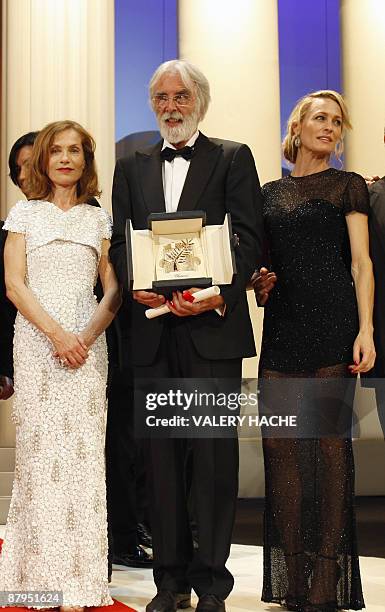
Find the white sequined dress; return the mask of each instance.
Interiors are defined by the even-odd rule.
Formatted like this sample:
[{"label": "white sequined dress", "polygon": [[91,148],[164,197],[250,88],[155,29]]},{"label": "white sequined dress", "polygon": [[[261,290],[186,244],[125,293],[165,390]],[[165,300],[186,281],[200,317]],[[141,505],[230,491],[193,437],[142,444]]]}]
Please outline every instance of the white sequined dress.
[{"label": "white sequined dress", "polygon": [[[32,591],[42,590],[63,591],[64,605],[101,606],[112,604],[108,589],[107,562],[107,530],[104,451],[105,437],[107,354],[104,334],[99,337],[90,350],[86,364],[75,370],[61,366],[47,337],[18,312],[15,325],[14,353],[15,369],[15,391],[13,412],[17,430],[15,478],[0,564],[0,590]],[[19,201],[11,210],[3,228],[9,231],[26,234],[26,283],[46,311],[68,331],[79,332],[84,329],[97,306],[93,291],[96,279],[103,238],[111,238],[111,219],[105,210],[86,204],[78,204],[65,213],[52,203],[44,201]]]}]

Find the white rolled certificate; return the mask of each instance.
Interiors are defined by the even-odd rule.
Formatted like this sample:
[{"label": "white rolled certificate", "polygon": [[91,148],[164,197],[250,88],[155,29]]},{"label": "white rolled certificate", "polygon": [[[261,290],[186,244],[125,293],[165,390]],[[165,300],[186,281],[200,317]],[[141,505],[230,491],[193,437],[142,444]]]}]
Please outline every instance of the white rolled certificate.
[{"label": "white rolled certificate", "polygon": [[[186,295],[191,296],[186,300],[192,303],[200,302],[201,301],[220,294],[220,288],[217,286],[213,286],[198,291],[191,294],[188,292],[184,292],[184,298]],[[159,307],[146,310],[145,314],[148,319],[152,319],[170,312],[168,305],[165,304]]]}]

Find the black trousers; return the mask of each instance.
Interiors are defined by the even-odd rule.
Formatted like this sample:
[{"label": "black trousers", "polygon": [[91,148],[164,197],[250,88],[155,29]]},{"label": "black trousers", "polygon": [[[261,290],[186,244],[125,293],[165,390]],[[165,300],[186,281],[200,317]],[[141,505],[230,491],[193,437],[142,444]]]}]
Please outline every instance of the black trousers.
[{"label": "black trousers", "polygon": [[[231,438],[159,439],[146,440],[147,475],[149,484],[150,512],[153,539],[154,567],[154,579],[158,590],[165,589],[177,592],[189,592],[192,587],[197,595],[212,594],[225,599],[233,588],[234,578],[224,565],[229,557],[238,488],[238,440],[236,436]],[[149,379],[164,378],[229,378],[241,380],[241,359],[208,361],[202,358],[195,350],[185,320],[169,316],[155,362],[148,366],[134,367],[135,378]],[[185,469],[187,452],[191,453],[192,467],[191,481],[194,517],[197,523],[198,539],[198,550],[193,548],[187,504]]]},{"label": "black trousers", "polygon": [[138,543],[137,538],[137,523],[148,523],[148,505],[143,448],[142,440],[135,439],[134,432],[133,381],[133,371],[127,368],[120,370],[115,366],[112,373],[108,396],[108,411],[106,435],[106,469],[110,556],[115,553],[132,551]]},{"label": "black trousers", "polygon": [[378,415],[384,438],[385,438],[385,361],[383,355],[383,351],[379,350],[378,351],[375,364],[373,369],[366,374],[360,377],[361,386],[367,388],[374,388],[376,400]]},{"label": "black trousers", "polygon": [[385,379],[381,379],[379,385],[375,386],[378,415],[380,423],[384,437],[385,439]]}]

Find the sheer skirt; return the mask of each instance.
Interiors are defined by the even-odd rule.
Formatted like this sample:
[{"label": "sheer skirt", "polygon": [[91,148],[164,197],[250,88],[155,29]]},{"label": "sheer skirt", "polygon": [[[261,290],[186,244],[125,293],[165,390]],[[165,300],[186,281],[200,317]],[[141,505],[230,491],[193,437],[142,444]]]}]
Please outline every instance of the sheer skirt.
[{"label": "sheer skirt", "polygon": [[[354,463],[350,427],[354,390],[354,380],[349,375],[346,364],[322,368],[310,373],[286,373],[264,369],[260,374],[262,380],[293,378],[329,378],[327,397],[312,397],[316,413],[328,412],[328,431],[333,431],[333,418],[336,431],[347,433],[324,437],[304,438],[295,437],[289,438],[263,437],[266,497],[264,520],[264,575],[262,601],[285,604],[288,609],[306,612],[335,610],[344,608],[357,610],[364,607],[357,550],[354,504]],[[271,412],[280,412],[283,399],[279,383],[264,398],[262,385],[262,399]],[[298,386],[293,392],[293,396],[284,398],[294,412],[305,401],[303,397],[298,399]]]}]

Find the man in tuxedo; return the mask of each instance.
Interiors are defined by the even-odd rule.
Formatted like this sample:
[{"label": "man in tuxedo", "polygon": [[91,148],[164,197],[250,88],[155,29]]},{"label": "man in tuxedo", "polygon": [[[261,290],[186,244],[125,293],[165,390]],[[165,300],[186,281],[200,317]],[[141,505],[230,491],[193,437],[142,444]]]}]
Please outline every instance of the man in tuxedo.
[{"label": "man in tuxedo", "polygon": [[[16,312],[14,305],[6,298],[6,291],[4,273],[4,248],[7,232],[2,229],[3,221],[0,221],[0,319],[1,323],[0,328],[0,399],[8,399],[13,393],[13,329]],[[38,132],[30,132],[20,137],[14,144],[11,149],[8,162],[9,168],[9,175],[13,183],[23,190],[23,185],[26,175],[26,167],[29,161],[33,144]]]},{"label": "man in tuxedo", "polygon": [[[184,60],[173,60],[160,65],[150,81],[150,97],[163,139],[157,144],[136,150],[116,163],[113,187],[114,231],[110,255],[120,281],[128,288],[125,242],[125,222],[129,217],[135,230],[146,228],[149,213],[201,210],[205,212],[207,224],[222,224],[228,211],[231,215],[233,229],[239,239],[236,255],[237,272],[231,285],[222,287],[221,294],[198,303],[187,302],[179,291],[175,291],[169,304],[170,314],[149,321],[145,316],[145,309],[163,304],[166,298],[152,291],[133,291],[132,319],[132,356],[135,379],[175,378],[232,378],[240,381],[242,358],[255,355],[255,346],[245,292],[246,285],[260,257],[262,242],[261,198],[258,178],[250,149],[244,144],[209,138],[198,131],[199,122],[204,118],[210,99],[209,83],[200,70]],[[193,465],[192,483],[198,534],[198,547],[194,552],[187,513],[184,474],[186,439],[151,439],[147,441],[147,472],[150,483],[155,581],[158,593],[147,606],[147,612],[170,612],[190,606],[190,592],[193,587],[199,598],[197,612],[224,612],[224,600],[233,588],[233,577],[225,566],[229,554],[238,486],[238,439],[232,438],[190,439]]]}]

